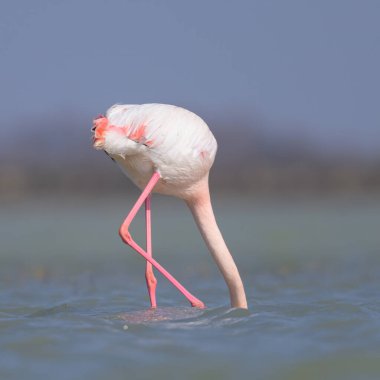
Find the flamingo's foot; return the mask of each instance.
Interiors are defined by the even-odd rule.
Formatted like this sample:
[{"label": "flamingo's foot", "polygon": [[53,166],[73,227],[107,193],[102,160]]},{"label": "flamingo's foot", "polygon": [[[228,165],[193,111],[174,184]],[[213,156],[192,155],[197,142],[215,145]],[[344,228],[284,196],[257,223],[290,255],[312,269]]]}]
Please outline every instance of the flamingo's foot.
[{"label": "flamingo's foot", "polygon": [[190,302],[192,307],[195,307],[200,309],[204,309],[206,307],[204,303],[202,301],[198,300],[195,300]]}]

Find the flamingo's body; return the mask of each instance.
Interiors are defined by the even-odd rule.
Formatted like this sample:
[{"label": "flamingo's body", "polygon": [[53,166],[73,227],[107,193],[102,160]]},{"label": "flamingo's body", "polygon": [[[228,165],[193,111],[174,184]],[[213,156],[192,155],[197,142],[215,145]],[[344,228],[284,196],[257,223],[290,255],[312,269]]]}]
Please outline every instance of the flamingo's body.
[{"label": "flamingo's body", "polygon": [[[243,286],[237,268],[226,246],[215,221],[210,200],[208,186],[208,173],[214,161],[217,148],[216,140],[203,120],[192,112],[179,107],[161,104],[145,104],[141,105],[114,105],[107,111],[106,116],[100,116],[94,120],[94,147],[104,151],[119,164],[122,169],[128,176],[143,192],[120,229],[120,235],[123,241],[140,253],[147,261],[146,278],[152,307],[156,307],[155,293],[156,283],[152,268],[152,264],[181,291],[193,306],[203,307],[203,303],[192,295],[173,277],[152,258],[150,216],[150,195],[153,191],[178,197],[185,200],[192,212],[195,220],[206,243],[225,279],[230,291],[231,303],[233,307],[247,307]],[[134,242],[128,231],[128,227],[144,201],[146,209],[147,233],[147,250],[143,249]]]}]

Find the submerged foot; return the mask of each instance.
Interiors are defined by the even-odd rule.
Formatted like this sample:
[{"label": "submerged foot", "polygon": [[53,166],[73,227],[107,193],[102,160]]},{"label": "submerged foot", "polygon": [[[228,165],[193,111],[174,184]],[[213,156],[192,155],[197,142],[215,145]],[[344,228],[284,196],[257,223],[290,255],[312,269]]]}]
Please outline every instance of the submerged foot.
[{"label": "submerged foot", "polygon": [[190,302],[192,307],[201,308],[199,309],[204,309],[206,307],[204,303],[202,301],[198,300],[194,301],[192,301]]}]

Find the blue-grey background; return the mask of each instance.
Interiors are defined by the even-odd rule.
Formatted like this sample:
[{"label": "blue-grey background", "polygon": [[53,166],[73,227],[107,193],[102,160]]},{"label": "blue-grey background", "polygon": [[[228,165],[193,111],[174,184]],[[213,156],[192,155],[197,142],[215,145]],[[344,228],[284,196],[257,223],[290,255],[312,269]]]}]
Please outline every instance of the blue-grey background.
[{"label": "blue-grey background", "polygon": [[[95,379],[156,378],[227,379],[234,378],[281,379],[378,379],[380,375],[379,294],[380,136],[379,77],[380,57],[380,3],[368,0],[290,1],[70,1],[2,1],[0,8],[0,379]],[[227,289],[202,241],[186,207],[177,199],[153,196],[153,237],[155,258],[209,307],[203,311],[191,310],[177,291],[158,275],[158,312],[150,312],[144,281],[144,262],[118,239],[117,229],[139,193],[109,159],[91,148],[91,119],[115,103],[163,102],[183,106],[203,116],[218,139],[219,150],[210,179],[216,217],[245,282],[250,311],[229,310]],[[139,215],[131,229],[136,240],[144,244],[144,219]]]},{"label": "blue-grey background", "polygon": [[300,134],[314,141],[320,146],[377,153],[380,142],[379,76],[380,58],[380,27],[378,21],[380,4],[376,1],[277,1],[100,1],[4,1],[1,5],[0,19],[1,31],[1,79],[2,130],[11,138],[15,122],[23,121],[25,130],[31,118],[73,112],[94,116],[115,102],[165,102],[187,106],[205,115],[236,116],[266,119],[271,134]]}]

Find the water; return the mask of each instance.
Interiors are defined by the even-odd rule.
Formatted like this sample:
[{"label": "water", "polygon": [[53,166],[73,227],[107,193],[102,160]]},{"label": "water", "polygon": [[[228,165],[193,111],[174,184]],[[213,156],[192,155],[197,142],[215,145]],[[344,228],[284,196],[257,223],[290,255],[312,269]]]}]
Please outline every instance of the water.
[{"label": "water", "polygon": [[[179,201],[157,197],[153,200],[154,254],[158,260],[209,307],[204,310],[192,309],[178,292],[158,274],[158,311],[149,310],[143,275],[144,261],[122,244],[117,235],[118,226],[136,194],[129,194],[123,199],[57,199],[26,201],[2,204],[0,220],[1,247],[0,268],[0,379],[7,379],[106,379],[168,379],[235,379],[240,378],[271,379],[380,379],[380,232],[380,199],[334,199],[316,200],[216,198],[215,207],[220,226],[241,270],[250,304],[250,311],[229,309],[226,288],[199,236],[189,213]],[[143,241],[143,217],[132,226],[136,240]]]}]

